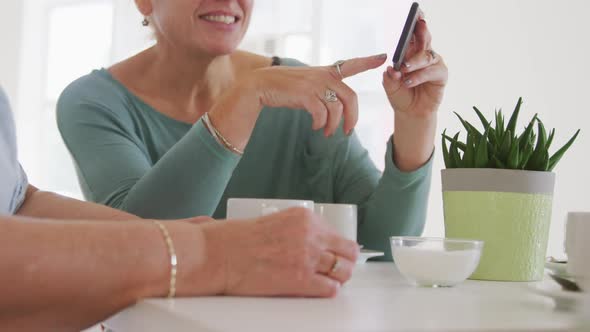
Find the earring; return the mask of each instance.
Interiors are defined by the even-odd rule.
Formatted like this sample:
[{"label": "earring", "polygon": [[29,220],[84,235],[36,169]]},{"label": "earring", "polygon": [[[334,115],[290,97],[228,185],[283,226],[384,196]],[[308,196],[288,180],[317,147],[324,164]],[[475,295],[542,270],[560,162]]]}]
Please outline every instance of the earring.
[{"label": "earring", "polygon": [[143,21],[141,22],[142,26],[146,27],[149,26],[150,22],[149,24],[149,21],[147,17],[144,17]]}]

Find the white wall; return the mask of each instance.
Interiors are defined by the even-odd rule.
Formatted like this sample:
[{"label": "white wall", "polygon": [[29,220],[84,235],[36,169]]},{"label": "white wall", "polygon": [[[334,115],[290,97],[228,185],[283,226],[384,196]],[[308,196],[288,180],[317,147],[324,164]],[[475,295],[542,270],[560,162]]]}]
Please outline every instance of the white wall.
[{"label": "white wall", "polygon": [[143,18],[138,11],[133,0],[114,0],[115,10],[114,25],[113,29],[112,62],[116,63],[140,51],[153,41],[150,31],[141,25]]}]

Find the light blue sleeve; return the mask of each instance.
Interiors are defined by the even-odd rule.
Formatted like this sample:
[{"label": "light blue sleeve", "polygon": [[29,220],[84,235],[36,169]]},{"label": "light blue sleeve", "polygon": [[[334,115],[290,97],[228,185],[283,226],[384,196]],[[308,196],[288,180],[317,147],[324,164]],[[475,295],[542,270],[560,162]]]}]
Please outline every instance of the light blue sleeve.
[{"label": "light blue sleeve", "polygon": [[14,188],[12,200],[11,205],[11,214],[15,214],[20,208],[25,201],[27,189],[29,184],[27,176],[24,170],[19,163],[16,173],[16,184]]},{"label": "light blue sleeve", "polygon": [[27,176],[18,162],[17,158],[16,139],[14,122],[8,99],[0,86],[0,215],[11,215],[17,212],[24,201],[28,184]]}]

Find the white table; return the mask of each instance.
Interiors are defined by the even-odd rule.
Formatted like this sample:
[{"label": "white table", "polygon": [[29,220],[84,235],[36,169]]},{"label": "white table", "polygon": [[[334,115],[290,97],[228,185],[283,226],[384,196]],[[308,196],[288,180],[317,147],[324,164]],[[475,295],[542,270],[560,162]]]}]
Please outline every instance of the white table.
[{"label": "white table", "polygon": [[258,332],[369,331],[374,332],[397,331],[567,331],[575,329],[576,314],[555,311],[553,300],[532,293],[527,284],[468,281],[454,288],[431,289],[414,287],[407,284],[392,263],[370,263],[358,266],[351,281],[344,287],[335,299],[297,299],[216,297],[164,300],[160,299],[146,300],[119,313],[106,322],[106,326],[116,332],[188,331],[193,332],[216,332],[229,331]]}]

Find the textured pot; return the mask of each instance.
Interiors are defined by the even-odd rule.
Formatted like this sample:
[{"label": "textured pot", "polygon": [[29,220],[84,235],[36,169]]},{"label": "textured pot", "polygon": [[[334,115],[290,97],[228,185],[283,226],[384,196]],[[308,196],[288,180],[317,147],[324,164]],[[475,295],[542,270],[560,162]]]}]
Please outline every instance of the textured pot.
[{"label": "textured pot", "polygon": [[549,232],[555,179],[555,173],[514,170],[490,169],[448,169],[442,171],[442,184],[444,208],[445,232],[447,237],[474,239],[485,241],[480,264],[470,279],[505,281],[538,281],[542,279]]}]

